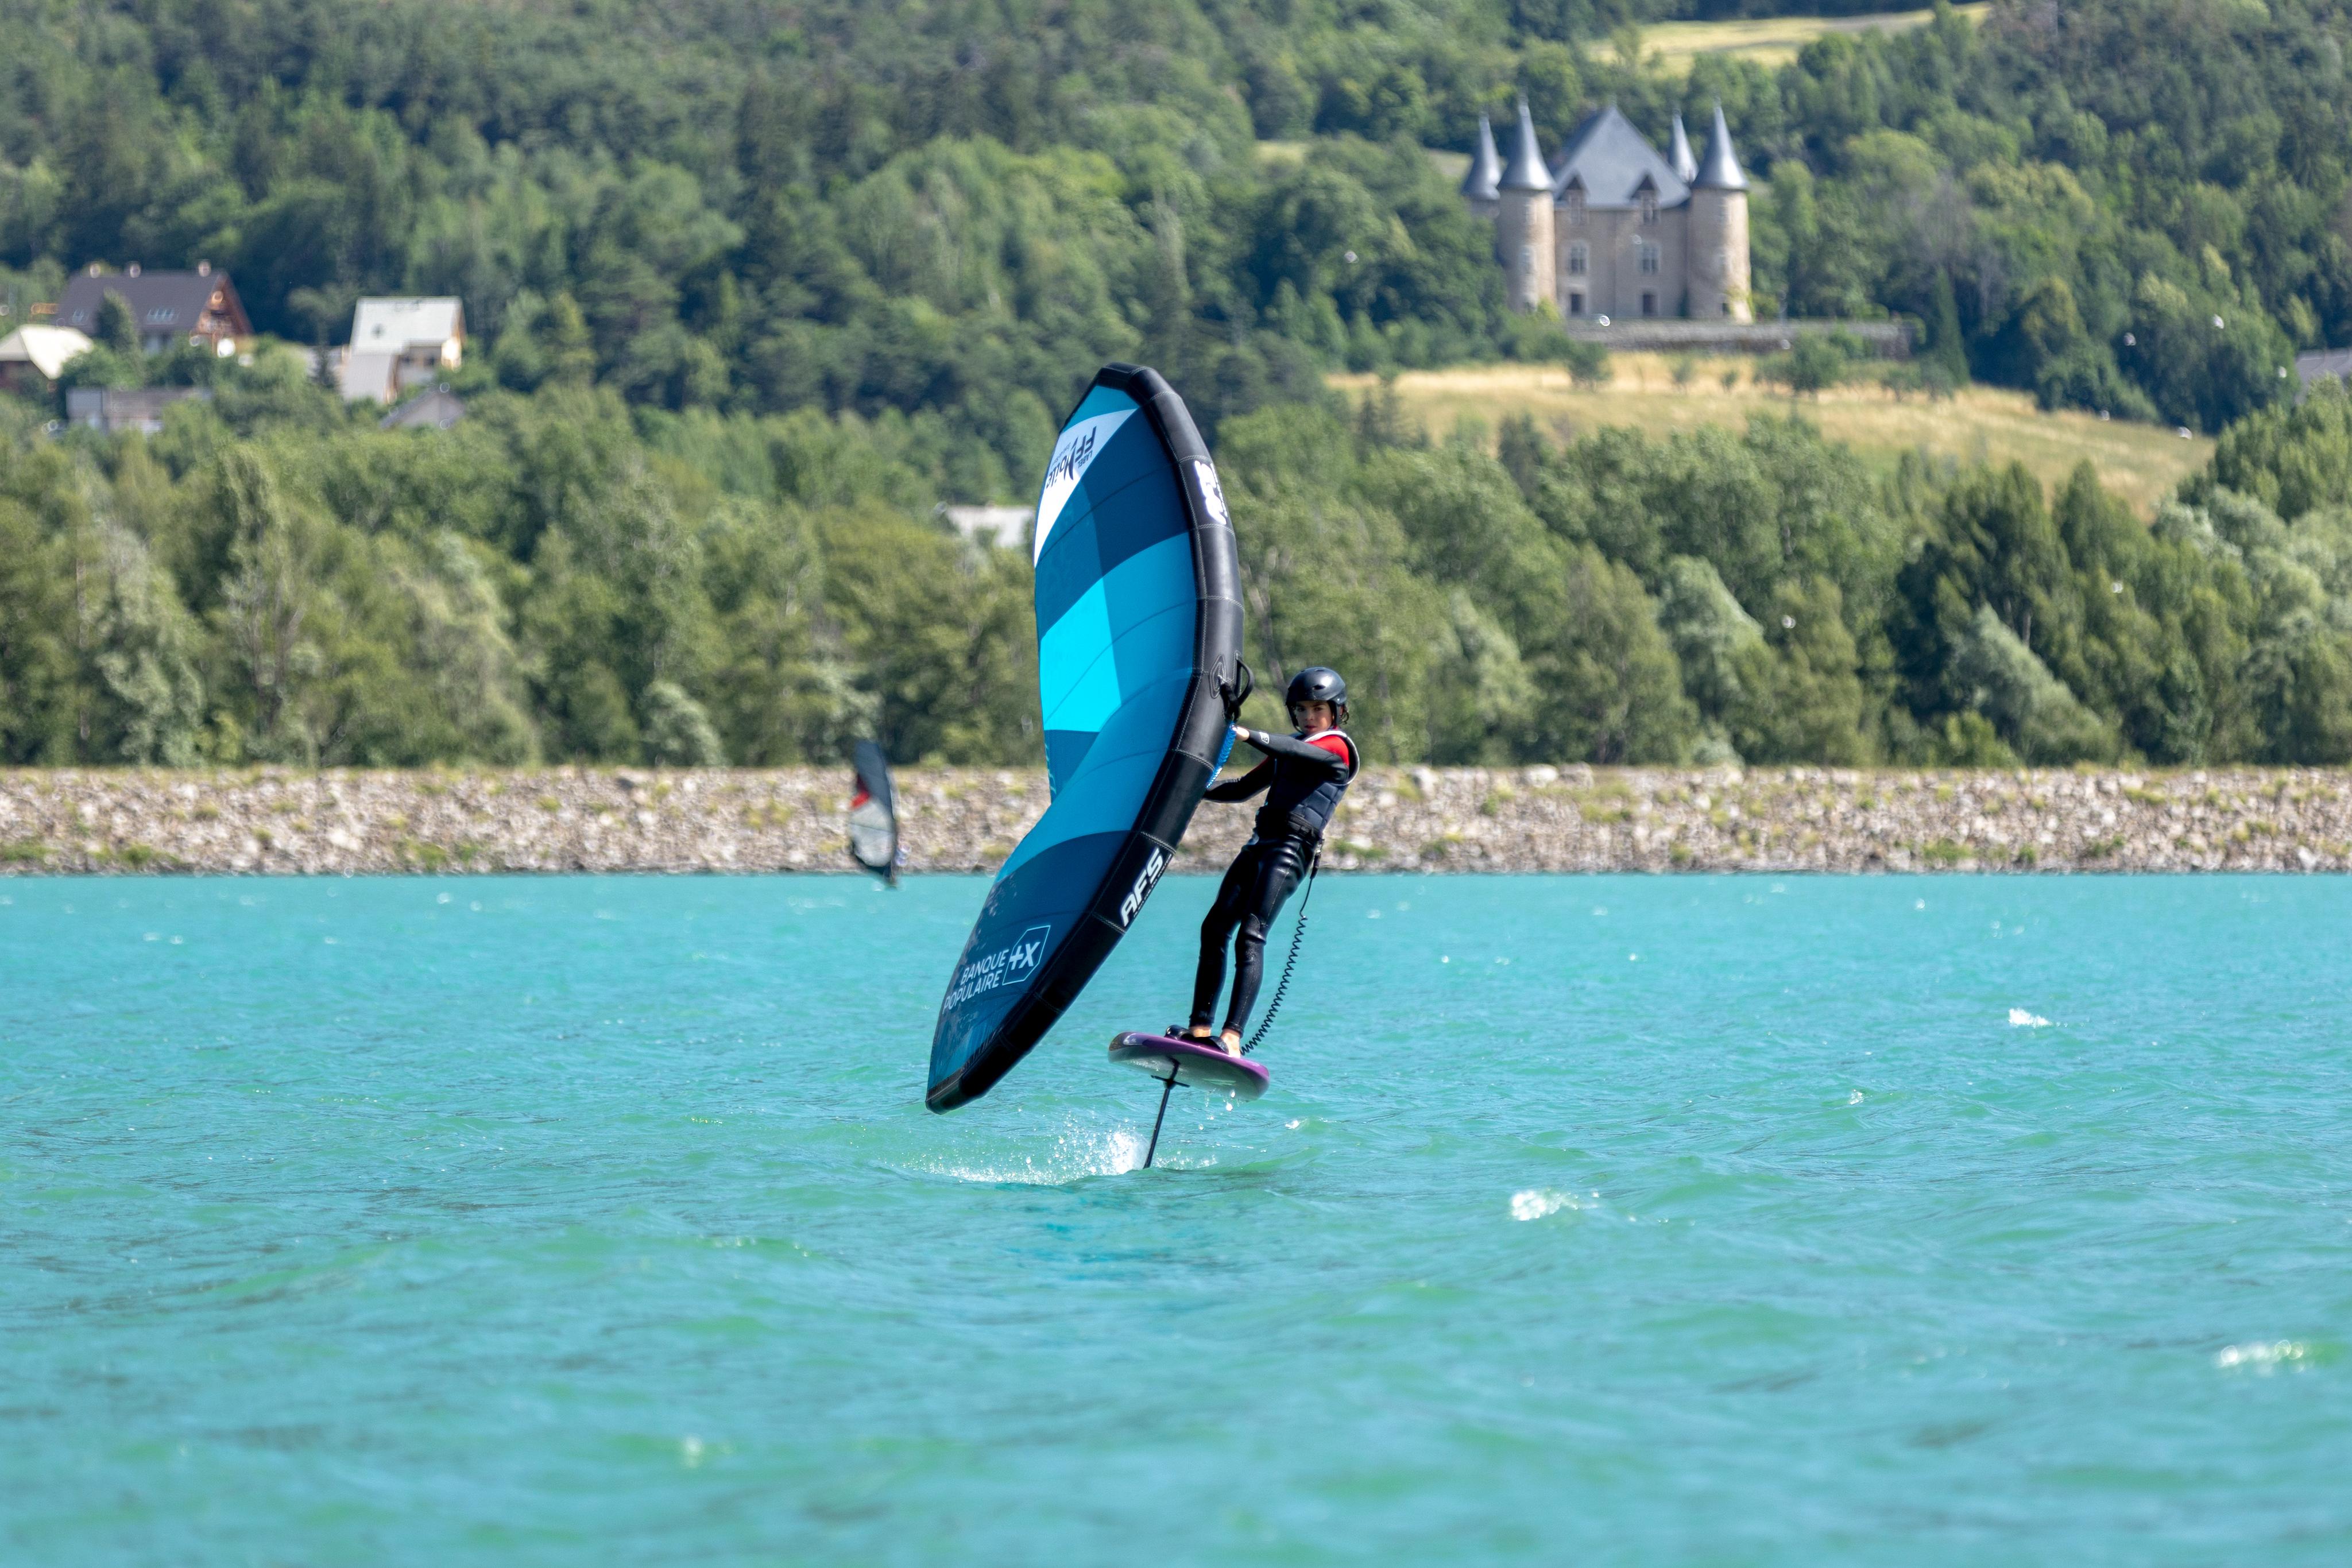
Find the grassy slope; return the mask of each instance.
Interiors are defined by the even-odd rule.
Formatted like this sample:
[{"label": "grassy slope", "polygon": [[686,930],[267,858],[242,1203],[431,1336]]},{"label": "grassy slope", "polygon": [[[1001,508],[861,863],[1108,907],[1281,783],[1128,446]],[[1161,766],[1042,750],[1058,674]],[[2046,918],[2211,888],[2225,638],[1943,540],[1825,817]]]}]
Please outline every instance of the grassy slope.
[{"label": "grassy slope", "polygon": [[[1928,9],[1864,16],[1828,17],[1797,16],[1707,22],[1675,22],[1656,24],[1641,29],[1641,51],[1644,58],[1676,75],[1687,74],[1694,58],[1702,54],[1731,54],[1773,68],[1792,61],[1804,46],[1829,33],[1853,33],[1878,29],[1893,31],[1926,25],[1933,16]],[[1965,17],[1979,18],[1986,8],[1983,0],[1956,7]],[[1603,45],[1599,52],[1614,59],[1614,46]]]},{"label": "grassy slope", "polygon": [[[1738,429],[1754,414],[1797,412],[1874,465],[1890,469],[1906,449],[1958,461],[2021,462],[2047,485],[2057,485],[2084,458],[2093,463],[2102,481],[2146,516],[2189,474],[2209,461],[2214,444],[2206,438],[2184,439],[2169,429],[2072,412],[2043,413],[2022,392],[1973,385],[1948,402],[1932,403],[1914,393],[1898,402],[1874,382],[1840,388],[1798,403],[1752,382],[1753,361],[1702,358],[1687,388],[1676,389],[1665,356],[1627,353],[1612,356],[1612,382],[1599,390],[1577,390],[1559,368],[1503,364],[1401,374],[1395,385],[1402,402],[1433,434],[1445,434],[1465,414],[1484,422],[1490,434],[1505,415],[1528,411],[1543,426],[1563,434],[1605,426],[1630,426],[1658,433],[1711,424]],[[1373,376],[1340,374],[1329,381],[1353,402],[1376,382]],[[1727,391],[1719,378],[1736,371],[1739,383]]]}]

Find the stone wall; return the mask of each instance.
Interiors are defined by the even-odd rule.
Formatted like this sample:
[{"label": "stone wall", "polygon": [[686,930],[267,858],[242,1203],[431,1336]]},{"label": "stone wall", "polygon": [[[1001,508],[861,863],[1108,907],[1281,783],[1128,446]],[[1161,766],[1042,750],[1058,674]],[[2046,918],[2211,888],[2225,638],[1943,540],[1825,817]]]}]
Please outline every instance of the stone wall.
[{"label": "stone wall", "polygon": [[[2352,870],[2352,773],[2330,770],[1923,772],[1775,768],[1689,770],[1529,768],[1508,769],[1371,768],[1357,781],[1327,847],[1326,864],[1339,870],[1522,871]],[[326,873],[439,871],[845,872],[846,769],[672,771],[558,768],[517,772],[0,771],[0,873],[171,872]],[[925,769],[901,775],[902,839],[909,872],[992,871],[1045,806],[1044,775],[1034,770]],[[1177,870],[1220,868],[1248,834],[1249,808],[1202,807]]]}]

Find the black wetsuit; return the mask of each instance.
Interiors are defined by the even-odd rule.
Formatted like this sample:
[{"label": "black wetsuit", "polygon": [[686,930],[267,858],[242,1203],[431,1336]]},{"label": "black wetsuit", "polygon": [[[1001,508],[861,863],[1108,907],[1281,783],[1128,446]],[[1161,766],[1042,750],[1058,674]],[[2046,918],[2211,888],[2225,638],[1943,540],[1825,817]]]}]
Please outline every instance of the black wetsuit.
[{"label": "black wetsuit", "polygon": [[1227,942],[1234,950],[1234,981],[1224,1029],[1242,1031],[1261,983],[1265,936],[1285,902],[1305,875],[1327,827],[1358,767],[1357,749],[1342,731],[1319,732],[1315,741],[1337,739],[1344,754],[1301,738],[1249,731],[1245,741],[1266,755],[1266,760],[1238,779],[1209,788],[1206,800],[1237,803],[1266,789],[1269,797],[1257,813],[1254,836],[1228,870],[1203,925],[1191,1024],[1197,1030],[1208,1029],[1223,983]]}]

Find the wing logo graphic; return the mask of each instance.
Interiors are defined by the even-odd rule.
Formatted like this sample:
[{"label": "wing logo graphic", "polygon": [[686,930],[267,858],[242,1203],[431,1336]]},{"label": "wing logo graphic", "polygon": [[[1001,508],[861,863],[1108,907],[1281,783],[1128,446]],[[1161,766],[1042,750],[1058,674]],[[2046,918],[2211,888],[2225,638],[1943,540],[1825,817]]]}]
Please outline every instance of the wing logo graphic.
[{"label": "wing logo graphic", "polygon": [[1205,459],[1193,459],[1190,465],[1200,500],[1205,513],[1220,526],[1230,527],[1231,521],[1219,477],[1213,464]]},{"label": "wing logo graphic", "polygon": [[943,1011],[950,1011],[972,998],[1005,986],[1024,983],[1037,972],[1052,932],[1050,923],[1028,927],[1009,944],[962,966],[943,1003]]},{"label": "wing logo graphic", "polygon": [[1129,926],[1146,901],[1170,862],[1170,858],[1164,850],[1156,846],[1119,907],[1121,929]]},{"label": "wing logo graphic", "polygon": [[1045,486],[1052,486],[1058,481],[1074,481],[1090,460],[1097,442],[1098,431],[1090,428],[1080,430],[1074,440],[1054,454],[1045,479]]},{"label": "wing logo graphic", "polygon": [[1091,463],[1098,456],[1122,424],[1138,411],[1129,408],[1082,420],[1067,427],[1056,443],[1040,495],[1033,560],[1041,559],[1050,533]]}]

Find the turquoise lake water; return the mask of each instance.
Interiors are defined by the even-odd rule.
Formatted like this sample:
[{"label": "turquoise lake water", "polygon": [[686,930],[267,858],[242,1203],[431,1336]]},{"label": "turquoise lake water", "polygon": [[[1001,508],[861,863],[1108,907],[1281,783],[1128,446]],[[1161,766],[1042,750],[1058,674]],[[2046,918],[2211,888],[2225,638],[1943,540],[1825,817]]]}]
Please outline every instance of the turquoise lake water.
[{"label": "turquoise lake water", "polygon": [[2342,1563],[2352,1551],[2351,881],[2314,878],[1333,877],[1315,890],[1306,972],[1265,1051],[1276,1086],[1255,1105],[1177,1097],[1156,1171],[1137,1171],[1154,1086],[1104,1058],[1112,1030],[1179,1017],[1209,880],[1171,878],[1077,1010],[988,1101],[942,1119],[920,1107],[932,1014],[985,884],[977,879],[711,879],[0,880],[0,1557],[13,1563]]}]

